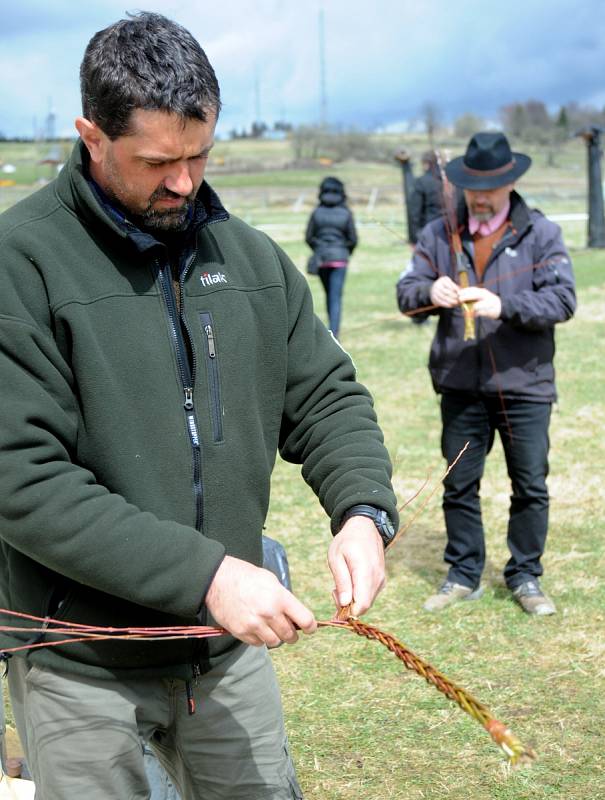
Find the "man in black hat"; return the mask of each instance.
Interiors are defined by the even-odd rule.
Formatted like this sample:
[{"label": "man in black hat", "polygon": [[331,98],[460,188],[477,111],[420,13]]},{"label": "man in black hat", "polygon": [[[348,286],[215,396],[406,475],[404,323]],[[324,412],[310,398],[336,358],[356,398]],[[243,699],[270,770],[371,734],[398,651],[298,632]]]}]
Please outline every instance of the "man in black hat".
[{"label": "man in black hat", "polygon": [[528,614],[552,615],[557,609],[539,586],[548,522],[548,431],[552,404],[556,399],[553,362],[555,325],[572,317],[576,304],[572,266],[558,226],[527,206],[513,185],[532,163],[528,156],[512,152],[503,133],[478,133],[471,138],[464,156],[451,160],[444,170],[449,181],[463,190],[465,201],[449,223],[441,218],[424,227],[410,264],[397,283],[398,306],[403,313],[422,309],[420,315],[438,315],[438,325],[430,353],[429,368],[435,390],[441,395],[442,453],[450,464],[469,441],[470,447],[444,481],[443,505],[447,535],[445,562],[450,566],[445,582],[423,607],[436,612],[459,600],[479,599],[482,592],[480,581],[486,558],[479,492],[485,461],[498,430],[503,446],[512,489],[507,540],[510,556],[504,570],[504,579],[514,598]]}]

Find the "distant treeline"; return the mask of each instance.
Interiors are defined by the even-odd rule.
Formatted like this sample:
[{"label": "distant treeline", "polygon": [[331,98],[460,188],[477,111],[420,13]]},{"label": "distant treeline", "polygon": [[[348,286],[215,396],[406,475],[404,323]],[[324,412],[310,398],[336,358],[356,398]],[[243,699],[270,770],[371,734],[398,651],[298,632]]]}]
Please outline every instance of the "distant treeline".
[{"label": "distant treeline", "polygon": [[51,139],[24,136],[20,137],[7,137],[0,132],[0,142],[5,143],[35,143],[60,143],[71,145],[77,137],[54,137]]},{"label": "distant treeline", "polygon": [[[558,108],[555,112],[551,113],[544,102],[531,99],[526,101],[513,103],[500,107],[498,116],[499,127],[512,137],[537,144],[550,145],[560,143],[573,136],[580,130],[593,126],[605,127],[605,110],[590,106],[581,106],[577,103],[571,102]],[[441,125],[442,118],[438,106],[428,102],[423,108],[422,113],[419,119],[430,138],[449,127],[456,138],[465,138],[488,126],[493,127],[494,121],[473,113],[465,113],[456,118],[452,126]]]},{"label": "distant treeline", "polygon": [[[549,111],[545,103],[539,100],[530,99],[501,106],[497,120],[488,119],[472,112],[463,113],[452,121],[444,122],[440,107],[434,103],[425,103],[415,118],[410,120],[408,125],[409,133],[425,133],[429,147],[439,147],[444,138],[468,139],[475,132],[497,125],[514,139],[543,146],[548,150],[548,160],[554,163],[555,154],[562,144],[586,128],[594,126],[605,128],[605,109],[571,102],[561,106],[554,112]],[[390,161],[393,157],[392,143],[374,133],[358,129],[332,125],[293,125],[281,119],[270,126],[262,121],[256,121],[247,129],[229,131],[228,139],[286,138],[291,142],[294,160],[299,163],[324,157],[334,161],[349,159],[377,161]],[[13,143],[50,143],[50,140],[38,137],[6,137],[0,131],[0,142]],[[76,137],[52,138],[54,144],[71,145]]]},{"label": "distant treeline", "polygon": [[535,100],[529,100],[523,103],[516,103],[504,106],[500,110],[500,118],[506,131],[515,137],[547,143],[554,137],[562,140],[574,135],[580,130],[594,126],[605,127],[605,108],[599,109],[589,106],[581,106],[577,103],[571,102],[562,106],[554,113],[550,113],[543,102]]}]

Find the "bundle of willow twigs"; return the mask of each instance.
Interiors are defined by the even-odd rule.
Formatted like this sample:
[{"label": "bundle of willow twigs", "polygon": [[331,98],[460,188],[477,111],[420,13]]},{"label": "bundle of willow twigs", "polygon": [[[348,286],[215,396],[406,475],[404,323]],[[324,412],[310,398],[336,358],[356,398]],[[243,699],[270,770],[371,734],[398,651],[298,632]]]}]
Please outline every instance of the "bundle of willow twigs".
[{"label": "bundle of willow twigs", "polygon": [[[532,761],[536,755],[530,748],[524,747],[505,725],[494,718],[485,706],[417,655],[391,635],[350,615],[349,608],[342,608],[335,620],[319,621],[317,626],[345,629],[367,638],[381,643],[397,656],[408,669],[416,672],[457,704],[483,726],[508,757],[510,764],[514,766]],[[111,639],[152,641],[188,638],[209,638],[227,634],[226,630],[220,627],[198,626],[153,627],[147,628],[128,627],[124,628],[91,626],[48,618],[42,618],[0,608],[0,616],[12,617],[38,623],[35,627],[23,625],[0,625],[0,631],[13,634],[17,633],[53,635],[61,638],[45,641],[34,641],[0,651],[0,657],[8,657],[15,653],[45,647],[51,647],[84,641],[98,641]]]}]

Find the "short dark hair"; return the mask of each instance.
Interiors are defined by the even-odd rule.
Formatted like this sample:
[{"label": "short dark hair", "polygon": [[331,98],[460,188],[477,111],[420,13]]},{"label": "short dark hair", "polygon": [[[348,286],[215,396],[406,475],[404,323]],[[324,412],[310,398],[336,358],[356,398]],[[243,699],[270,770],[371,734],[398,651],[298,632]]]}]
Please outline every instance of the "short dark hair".
[{"label": "short dark hair", "polygon": [[200,45],[186,29],[160,14],[142,12],[123,19],[96,33],[88,43],[80,69],[80,79],[83,115],[98,125],[111,140],[129,133],[131,114],[135,109],[160,110],[177,114],[185,120],[191,118],[206,122],[209,112],[219,115],[220,107],[220,89],[213,69]]}]

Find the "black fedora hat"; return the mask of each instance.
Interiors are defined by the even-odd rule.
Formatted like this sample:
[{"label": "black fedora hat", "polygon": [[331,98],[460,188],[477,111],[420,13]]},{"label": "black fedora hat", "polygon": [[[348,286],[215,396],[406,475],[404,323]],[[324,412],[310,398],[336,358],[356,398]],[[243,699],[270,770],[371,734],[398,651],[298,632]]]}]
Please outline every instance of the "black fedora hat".
[{"label": "black fedora hat", "polygon": [[531,160],[529,156],[511,151],[509,143],[505,135],[499,132],[481,132],[474,135],[469,142],[465,155],[451,160],[445,167],[446,174],[451,183],[463,189],[495,189],[511,183],[525,173],[531,164]]}]

